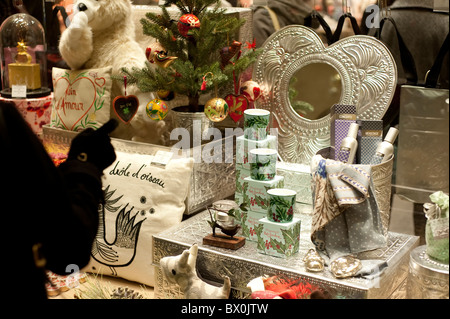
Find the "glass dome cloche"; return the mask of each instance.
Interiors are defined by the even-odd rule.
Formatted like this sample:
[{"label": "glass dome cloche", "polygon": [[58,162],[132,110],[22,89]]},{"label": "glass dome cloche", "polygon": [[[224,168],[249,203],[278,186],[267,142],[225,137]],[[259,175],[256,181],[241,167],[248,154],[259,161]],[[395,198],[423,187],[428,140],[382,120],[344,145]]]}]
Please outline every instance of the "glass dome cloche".
[{"label": "glass dome cloche", "polygon": [[47,79],[47,70],[46,47],[44,28],[37,19],[28,14],[23,13],[19,13],[10,16],[0,25],[0,44],[1,66],[1,77],[2,85],[1,96],[7,98],[34,98],[49,95],[52,91],[48,88]]}]

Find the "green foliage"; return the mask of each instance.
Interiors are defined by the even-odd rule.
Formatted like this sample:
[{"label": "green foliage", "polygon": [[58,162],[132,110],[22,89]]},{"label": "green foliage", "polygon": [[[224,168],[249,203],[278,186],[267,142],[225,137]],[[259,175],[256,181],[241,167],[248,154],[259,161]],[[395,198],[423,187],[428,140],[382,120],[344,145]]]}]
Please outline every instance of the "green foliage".
[{"label": "green foliage", "polygon": [[241,215],[241,219],[240,220],[241,224],[242,234],[244,237],[249,238],[250,236],[250,230],[246,223],[248,217],[249,216],[245,213]]},{"label": "green foliage", "polygon": [[[225,14],[226,10],[219,7],[219,0],[167,0],[165,5],[175,5],[180,12],[180,16],[187,13],[191,13],[197,16],[201,23],[200,28],[192,30],[192,36],[187,38],[181,35],[177,26],[178,21],[171,18],[166,6],[160,6],[161,10],[159,14],[148,12],[145,19],[141,19],[143,33],[156,39],[167,51],[168,56],[174,56],[178,58],[167,68],[158,67],[154,68],[148,61],[146,67],[142,69],[122,69],[123,75],[127,76],[128,84],[137,86],[142,92],[154,92],[158,90],[169,90],[181,95],[188,95],[191,107],[197,107],[199,96],[214,91],[216,87],[221,87],[233,82],[233,71],[236,77],[254,63],[261,50],[249,50],[237,59],[236,55],[222,70],[221,65],[220,50],[230,45],[234,36],[245,21]],[[200,90],[204,77],[208,72],[212,73],[213,77],[207,77],[206,90]]]},{"label": "green foliage", "polygon": [[295,83],[299,81],[298,80],[294,75],[291,79],[289,87],[289,100],[293,108],[299,115],[304,116],[314,111],[314,106],[313,106],[309,103],[305,101],[298,100],[297,96],[298,96],[299,92],[295,88]]},{"label": "green foliage", "polygon": [[255,117],[246,118],[245,121],[245,125],[246,127],[259,128],[265,128],[268,126],[269,122],[269,118],[264,117],[260,116],[253,116]]},{"label": "green foliage", "polygon": [[265,248],[265,243],[262,234],[264,230],[264,224],[260,223],[261,224],[257,224],[259,225],[255,227],[255,232],[257,239],[257,249],[260,250],[264,250]]},{"label": "green foliage", "polygon": [[299,247],[299,241],[298,239],[300,235],[300,224],[296,224],[292,229],[286,229],[288,230],[281,229],[282,234],[284,241],[280,241],[273,238],[270,239],[270,244],[273,249],[279,253],[284,255],[289,256],[298,251]]}]

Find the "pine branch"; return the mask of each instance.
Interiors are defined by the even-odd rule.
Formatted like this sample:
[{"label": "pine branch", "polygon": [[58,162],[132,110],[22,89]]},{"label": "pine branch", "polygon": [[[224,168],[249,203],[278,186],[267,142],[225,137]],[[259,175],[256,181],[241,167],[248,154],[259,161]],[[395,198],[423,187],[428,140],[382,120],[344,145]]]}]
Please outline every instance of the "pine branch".
[{"label": "pine branch", "polygon": [[[213,91],[217,88],[229,85],[233,80],[233,75],[237,76],[255,62],[261,50],[251,50],[237,60],[235,58],[222,70],[220,66],[221,61],[220,50],[231,45],[239,28],[244,25],[245,20],[236,18],[226,14],[226,9],[220,7],[220,0],[166,0],[165,6],[160,6],[162,12],[158,14],[148,12],[141,22],[144,34],[156,39],[167,52],[168,56],[176,56],[177,58],[171,66],[163,68],[149,64],[141,70],[135,68],[122,70],[130,85],[136,85],[141,91],[146,92],[156,91],[162,89],[172,91],[179,94],[188,96],[191,107],[197,107],[199,96]],[[178,21],[172,19],[166,6],[175,5],[181,14],[192,13],[200,19],[201,23],[200,28],[191,30],[193,35],[189,37],[182,36],[178,29]],[[203,76],[209,72],[213,74],[213,78],[208,78],[205,91],[200,90],[203,80]]]}]

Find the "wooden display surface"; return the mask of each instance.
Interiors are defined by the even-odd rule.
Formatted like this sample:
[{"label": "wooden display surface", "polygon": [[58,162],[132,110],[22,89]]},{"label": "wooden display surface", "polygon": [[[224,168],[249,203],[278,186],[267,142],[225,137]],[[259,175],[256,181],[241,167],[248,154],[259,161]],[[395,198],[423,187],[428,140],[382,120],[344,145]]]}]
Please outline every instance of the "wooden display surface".
[{"label": "wooden display surface", "polygon": [[229,249],[236,250],[244,246],[245,242],[245,237],[234,236],[233,238],[228,237],[230,236],[225,236],[219,235],[213,236],[211,233],[203,238],[203,244],[212,246],[217,247]]}]

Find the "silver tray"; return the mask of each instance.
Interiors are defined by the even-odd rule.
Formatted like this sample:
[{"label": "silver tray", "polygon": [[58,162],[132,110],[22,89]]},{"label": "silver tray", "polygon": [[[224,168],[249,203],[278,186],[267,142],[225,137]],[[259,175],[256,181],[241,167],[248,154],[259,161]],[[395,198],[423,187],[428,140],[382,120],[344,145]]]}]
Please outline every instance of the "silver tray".
[{"label": "silver tray", "polygon": [[159,267],[159,260],[166,256],[177,255],[195,243],[199,245],[199,253],[197,261],[197,270],[204,280],[222,284],[224,275],[230,277],[232,285],[232,298],[245,298],[250,295],[250,291],[246,286],[249,281],[257,277],[265,275],[283,275],[293,278],[300,278],[310,283],[326,290],[335,298],[366,299],[379,299],[390,298],[402,285],[408,274],[409,255],[412,249],[418,245],[418,237],[390,232],[387,248],[363,253],[357,257],[364,259],[381,259],[386,261],[388,266],[378,280],[370,280],[358,277],[346,279],[336,279],[327,268],[323,273],[316,274],[306,271],[302,260],[305,254],[313,245],[310,240],[311,222],[310,205],[299,205],[295,216],[301,219],[301,236],[299,253],[289,258],[279,258],[257,253],[256,242],[246,241],[245,246],[235,251],[203,245],[201,239],[211,231],[207,222],[209,216],[206,211],[193,216],[179,225],[154,236],[153,263],[156,267],[154,292],[156,298],[182,298],[183,294],[176,285],[170,284],[165,280]]}]

